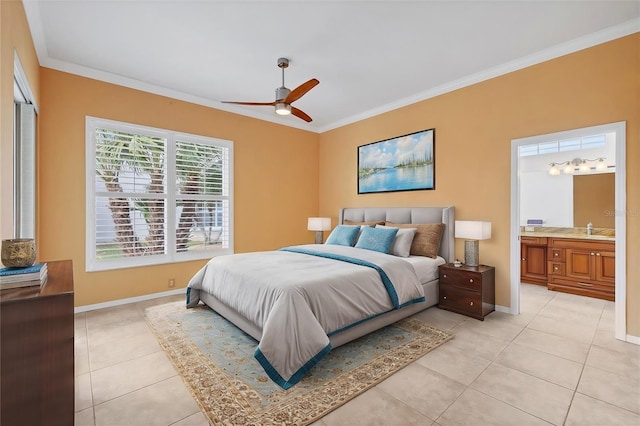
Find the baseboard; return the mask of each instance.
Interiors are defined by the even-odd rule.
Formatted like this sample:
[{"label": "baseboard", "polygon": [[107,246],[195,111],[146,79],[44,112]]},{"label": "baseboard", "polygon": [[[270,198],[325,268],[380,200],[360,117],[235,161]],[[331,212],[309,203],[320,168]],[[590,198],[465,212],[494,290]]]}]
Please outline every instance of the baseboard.
[{"label": "baseboard", "polygon": [[116,300],[112,301],[89,305],[80,306],[74,308],[74,313],[79,313],[122,305],[132,303],[164,297],[179,294],[186,294],[186,288],[179,288],[172,290],[158,293],[154,293],[146,295]]},{"label": "baseboard", "polygon": [[637,336],[629,335],[627,333],[625,341],[636,345],[640,345],[640,336]]},{"label": "baseboard", "polygon": [[495,305],[495,311],[510,314],[512,314],[511,308],[499,305]]}]

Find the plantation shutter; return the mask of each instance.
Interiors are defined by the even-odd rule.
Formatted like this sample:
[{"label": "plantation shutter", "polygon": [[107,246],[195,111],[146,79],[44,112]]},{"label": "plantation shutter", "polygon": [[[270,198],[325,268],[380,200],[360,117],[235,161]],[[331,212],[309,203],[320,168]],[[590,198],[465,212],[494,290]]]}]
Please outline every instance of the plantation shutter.
[{"label": "plantation shutter", "polygon": [[219,245],[223,248],[228,248],[230,237],[229,219],[230,215],[230,192],[228,176],[230,152],[229,148],[208,143],[180,140],[179,138],[176,142],[176,195],[176,250],[179,254],[189,250],[200,250],[213,248]]},{"label": "plantation shutter", "polygon": [[232,165],[233,147],[232,142],[87,117],[87,271],[93,271],[207,258],[220,254],[229,254],[233,252],[232,206]]},{"label": "plantation shutter", "polygon": [[165,228],[167,195],[166,190],[166,148],[167,142],[165,138],[131,133],[104,128],[98,128],[95,133],[96,142],[95,153],[96,174],[95,179],[95,200],[96,221],[95,228],[96,258],[101,259],[115,259],[140,256],[164,256],[166,252],[166,232]]}]

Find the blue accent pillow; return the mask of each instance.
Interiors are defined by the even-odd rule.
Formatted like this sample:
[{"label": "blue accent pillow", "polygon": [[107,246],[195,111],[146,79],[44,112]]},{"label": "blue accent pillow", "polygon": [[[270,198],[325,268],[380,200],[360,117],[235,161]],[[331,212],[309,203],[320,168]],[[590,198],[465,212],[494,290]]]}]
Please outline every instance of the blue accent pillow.
[{"label": "blue accent pillow", "polygon": [[349,246],[353,246],[360,230],[360,226],[338,225],[333,230],[327,239],[325,243],[326,244]]},{"label": "blue accent pillow", "polygon": [[395,238],[399,228],[381,228],[363,227],[362,232],[355,246],[355,247],[389,254],[391,246]]}]

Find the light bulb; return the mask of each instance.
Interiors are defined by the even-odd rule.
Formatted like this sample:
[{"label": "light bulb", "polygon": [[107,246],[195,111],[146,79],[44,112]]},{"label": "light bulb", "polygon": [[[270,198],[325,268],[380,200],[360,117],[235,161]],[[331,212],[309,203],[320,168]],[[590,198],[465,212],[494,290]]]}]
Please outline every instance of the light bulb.
[{"label": "light bulb", "polygon": [[595,168],[599,171],[603,171],[607,169],[607,167],[605,163],[603,158],[599,158]]},{"label": "light bulb", "polygon": [[589,166],[585,160],[582,160],[582,161],[579,166],[579,171],[582,172],[586,172],[590,171],[590,167]]},{"label": "light bulb", "polygon": [[564,166],[563,171],[566,174],[573,174],[575,170],[573,164],[569,163],[568,164]]},{"label": "light bulb", "polygon": [[280,115],[287,115],[291,114],[291,107],[289,104],[281,103],[277,103],[275,106],[275,112]]},{"label": "light bulb", "polygon": [[553,176],[556,176],[560,175],[560,170],[556,163],[551,163],[551,166],[549,170],[549,174]]}]

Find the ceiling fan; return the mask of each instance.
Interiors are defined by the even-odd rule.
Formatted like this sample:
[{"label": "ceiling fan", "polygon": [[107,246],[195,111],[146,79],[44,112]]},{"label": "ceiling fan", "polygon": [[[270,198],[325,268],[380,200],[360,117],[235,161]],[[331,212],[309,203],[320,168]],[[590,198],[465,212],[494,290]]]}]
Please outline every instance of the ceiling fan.
[{"label": "ceiling fan", "polygon": [[319,84],[319,80],[314,78],[304,83],[292,90],[288,89],[284,84],[284,69],[289,66],[289,59],[285,58],[278,58],[278,67],[282,69],[282,86],[275,89],[276,99],[274,102],[246,102],[222,101],[222,103],[226,103],[242,105],[257,106],[274,106],[276,114],[283,115],[287,115],[291,114],[307,122],[311,122],[312,118],[304,112],[290,104],[299,99],[315,86]]}]

